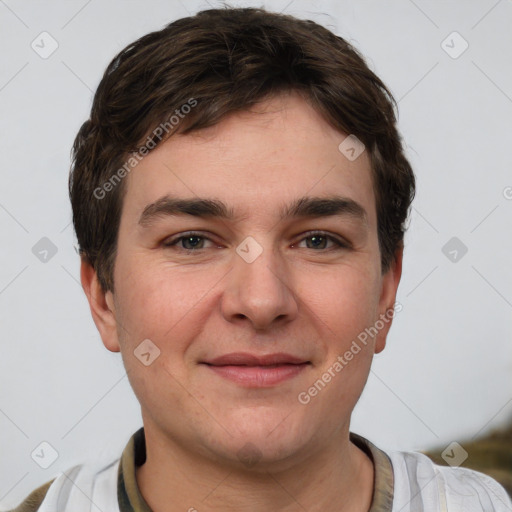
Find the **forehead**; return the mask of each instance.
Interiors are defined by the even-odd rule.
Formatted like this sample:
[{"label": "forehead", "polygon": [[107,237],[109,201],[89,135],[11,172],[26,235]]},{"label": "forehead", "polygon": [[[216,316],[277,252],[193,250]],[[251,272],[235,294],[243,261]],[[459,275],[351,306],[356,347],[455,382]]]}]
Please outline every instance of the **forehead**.
[{"label": "forehead", "polygon": [[296,94],[271,98],[248,111],[231,114],[215,125],[186,135],[175,135],[150,152],[129,174],[122,216],[129,216],[133,223],[148,205],[166,196],[193,198],[217,198],[227,204],[240,219],[259,217],[273,213],[282,214],[283,206],[303,197],[310,196],[320,197],[337,195],[349,198],[363,205],[366,210],[369,224],[375,223],[375,206],[369,157],[366,151],[352,161],[338,148],[348,135],[333,129],[315,110]]}]

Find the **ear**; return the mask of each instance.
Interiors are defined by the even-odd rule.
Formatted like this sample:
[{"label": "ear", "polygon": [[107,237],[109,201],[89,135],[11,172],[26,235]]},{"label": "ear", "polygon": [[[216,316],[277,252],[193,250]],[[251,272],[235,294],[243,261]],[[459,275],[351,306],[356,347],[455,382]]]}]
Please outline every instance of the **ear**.
[{"label": "ear", "polygon": [[82,286],[87,297],[93,319],[102,339],[103,343],[107,349],[113,352],[120,352],[120,347],[118,339],[113,295],[111,291],[106,292],[101,288],[96,271],[85,258],[82,258],[80,275]]},{"label": "ear", "polygon": [[379,331],[376,337],[374,353],[380,353],[385,347],[387,335],[390,329],[394,315],[402,309],[395,308],[397,290],[401,277],[402,271],[403,249],[403,244],[395,253],[395,258],[387,272],[382,276],[381,289],[378,311],[380,316],[376,321],[380,320],[385,325]]}]

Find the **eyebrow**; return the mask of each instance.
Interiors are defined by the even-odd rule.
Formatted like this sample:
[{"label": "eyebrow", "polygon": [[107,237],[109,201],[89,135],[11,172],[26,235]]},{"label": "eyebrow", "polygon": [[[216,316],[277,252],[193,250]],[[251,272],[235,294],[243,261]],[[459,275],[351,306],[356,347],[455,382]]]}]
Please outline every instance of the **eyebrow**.
[{"label": "eyebrow", "polygon": [[[232,209],[220,200],[203,198],[177,198],[166,195],[145,207],[139,219],[139,224],[144,227],[149,226],[155,219],[170,216],[191,216],[203,218],[219,218],[224,220],[233,221],[239,218]],[[367,224],[367,214],[365,208],[352,199],[340,196],[320,197],[307,196],[295,200],[290,204],[281,208],[279,214],[281,220],[296,218],[312,218],[336,216],[348,216]]]}]

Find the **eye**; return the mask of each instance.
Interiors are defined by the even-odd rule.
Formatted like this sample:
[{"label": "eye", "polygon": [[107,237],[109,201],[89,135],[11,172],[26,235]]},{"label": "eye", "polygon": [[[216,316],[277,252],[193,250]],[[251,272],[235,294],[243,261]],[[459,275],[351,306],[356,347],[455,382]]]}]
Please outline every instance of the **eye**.
[{"label": "eye", "polygon": [[[350,247],[349,244],[336,237],[329,235],[324,232],[318,231],[307,233],[307,237],[303,237],[299,243],[305,240],[306,241],[311,240],[311,244],[306,242],[306,248],[313,249],[328,250],[347,249]],[[330,247],[326,247],[326,245],[330,240],[332,244],[335,244]]]},{"label": "eye", "polygon": [[206,237],[194,232],[190,232],[173,239],[164,242],[163,245],[165,247],[169,247],[178,246],[178,248],[190,252],[194,251],[198,251],[205,248],[204,245],[204,241],[212,241]]}]

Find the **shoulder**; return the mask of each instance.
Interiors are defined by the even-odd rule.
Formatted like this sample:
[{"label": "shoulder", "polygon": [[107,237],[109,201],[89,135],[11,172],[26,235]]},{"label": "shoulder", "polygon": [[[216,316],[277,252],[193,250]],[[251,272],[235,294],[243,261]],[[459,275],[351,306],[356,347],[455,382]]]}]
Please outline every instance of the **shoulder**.
[{"label": "shoulder", "polygon": [[512,512],[512,502],[506,491],[498,482],[487,475],[467,468],[441,466],[436,464],[424,454],[415,452],[391,451],[386,452],[392,462],[394,477],[394,510],[423,510],[471,511],[495,511]]},{"label": "shoulder", "polygon": [[34,490],[15,508],[6,512],[33,512],[37,511],[45,497],[49,488],[56,479],[52,479]]},{"label": "shoulder", "polygon": [[107,465],[97,461],[77,465],[65,471],[60,472],[55,478],[47,482],[30,493],[17,508],[6,512],[61,512],[69,509],[75,512],[90,510],[91,501],[101,510],[112,512],[119,512],[117,496],[119,463],[121,459],[117,459]]}]

